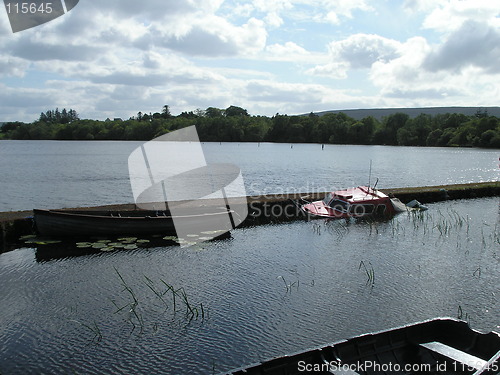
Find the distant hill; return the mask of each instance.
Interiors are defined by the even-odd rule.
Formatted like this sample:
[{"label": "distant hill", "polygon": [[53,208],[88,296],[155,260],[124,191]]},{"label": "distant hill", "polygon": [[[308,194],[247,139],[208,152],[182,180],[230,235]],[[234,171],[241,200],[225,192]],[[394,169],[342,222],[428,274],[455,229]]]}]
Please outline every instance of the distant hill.
[{"label": "distant hill", "polygon": [[500,107],[431,107],[427,108],[393,108],[371,109],[357,109],[339,110],[323,111],[314,113],[320,116],[330,113],[344,113],[348,116],[357,120],[360,120],[366,117],[371,116],[379,120],[394,113],[403,113],[407,114],[412,118],[416,117],[421,114],[428,114],[434,116],[438,114],[455,113],[471,116],[475,115],[478,111],[483,112],[487,112],[490,116],[500,117]]}]

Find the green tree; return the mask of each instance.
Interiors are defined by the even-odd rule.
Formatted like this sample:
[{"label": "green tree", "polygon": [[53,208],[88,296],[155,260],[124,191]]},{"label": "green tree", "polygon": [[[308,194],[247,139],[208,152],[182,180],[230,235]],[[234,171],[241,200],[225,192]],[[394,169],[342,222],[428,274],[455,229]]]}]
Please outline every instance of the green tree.
[{"label": "green tree", "polygon": [[208,107],[205,111],[205,116],[209,118],[213,118],[222,117],[223,115],[223,114],[222,110],[214,107]]},{"label": "green tree", "polygon": [[267,135],[267,141],[272,142],[286,142],[287,133],[290,119],[287,115],[282,115],[276,114],[272,119],[272,125]]},{"label": "green tree", "polygon": [[436,129],[432,131],[431,131],[427,137],[426,140],[426,145],[429,146],[438,146],[438,143],[443,133],[444,132],[440,129]]},{"label": "green tree", "polygon": [[362,144],[366,145],[371,144],[375,127],[374,120],[372,116],[371,118],[366,118],[351,125],[348,130],[348,136],[350,143],[355,144]]},{"label": "green tree", "polygon": [[481,135],[479,143],[479,146],[484,147],[495,147],[493,143],[496,143],[495,137],[500,137],[500,134],[494,130],[490,130],[492,129],[486,131]]},{"label": "green tree", "polygon": [[164,105],[162,109],[162,114],[161,114],[163,118],[167,119],[172,117],[170,110],[169,105]]},{"label": "green tree", "polygon": [[442,133],[442,134],[439,138],[437,144],[437,146],[450,146],[452,145],[451,140],[455,135],[455,129],[453,128],[446,128]]},{"label": "green tree", "polygon": [[227,117],[240,116],[249,116],[247,110],[240,107],[234,106],[230,106],[225,110],[225,114]]},{"label": "green tree", "polygon": [[408,114],[402,113],[396,113],[387,117],[384,122],[385,134],[384,134],[386,138],[384,144],[393,145],[398,145],[397,133],[400,128],[404,127],[409,118]]}]

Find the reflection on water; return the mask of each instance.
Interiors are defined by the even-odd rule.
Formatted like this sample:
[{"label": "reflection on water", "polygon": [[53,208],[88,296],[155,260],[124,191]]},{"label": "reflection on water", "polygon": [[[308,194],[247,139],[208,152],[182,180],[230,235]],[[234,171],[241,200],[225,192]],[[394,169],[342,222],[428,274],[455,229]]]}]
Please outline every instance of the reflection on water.
[{"label": "reflection on water", "polygon": [[402,214],[387,222],[323,221],[303,221],[233,230],[231,238],[186,248],[177,245],[108,252],[37,262],[34,249],[24,248],[0,255],[0,275],[2,310],[0,321],[0,373],[128,373],[207,374],[360,334],[439,316],[460,316],[469,320],[473,328],[484,330],[500,329],[500,252],[499,198],[445,202],[429,205],[429,211],[418,214]]},{"label": "reflection on water", "polygon": [[[204,143],[203,148],[207,163],[231,163],[241,168],[247,193],[251,195],[282,193],[325,191],[367,184],[369,179],[369,166],[372,159],[372,181],[379,177],[379,188],[435,185],[499,180],[498,150],[490,150],[463,148],[445,148],[325,145],[324,150],[319,144],[296,144],[292,149],[289,144],[253,143]],[[89,206],[134,202],[128,174],[128,156],[143,142],[103,141],[0,141],[0,174],[2,178],[2,193],[0,197],[0,211]]]}]

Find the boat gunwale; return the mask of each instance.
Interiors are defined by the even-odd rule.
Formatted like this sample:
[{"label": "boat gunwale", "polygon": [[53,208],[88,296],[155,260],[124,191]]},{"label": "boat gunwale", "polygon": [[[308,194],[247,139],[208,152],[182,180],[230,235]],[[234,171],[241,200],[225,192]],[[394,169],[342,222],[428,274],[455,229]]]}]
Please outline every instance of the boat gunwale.
[{"label": "boat gunwale", "polygon": [[[149,220],[153,219],[170,220],[178,218],[188,218],[212,216],[225,215],[235,212],[232,210],[226,210],[218,212],[193,214],[194,215],[158,216],[112,216],[113,213],[119,214],[127,211],[110,211],[109,215],[93,214],[89,213],[93,211],[68,211],[62,210],[40,209],[33,209],[34,216],[38,215],[53,216],[60,216],[75,217],[89,219],[110,219],[115,220],[119,219],[124,220]],[[139,213],[141,211],[130,211]]]}]

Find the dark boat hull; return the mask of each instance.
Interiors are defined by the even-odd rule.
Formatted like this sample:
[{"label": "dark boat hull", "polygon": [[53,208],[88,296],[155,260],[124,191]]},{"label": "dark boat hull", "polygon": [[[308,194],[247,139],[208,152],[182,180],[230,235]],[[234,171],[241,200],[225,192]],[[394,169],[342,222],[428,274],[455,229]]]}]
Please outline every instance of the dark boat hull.
[{"label": "dark boat hull", "polygon": [[[92,236],[129,234],[142,235],[152,235],[156,234],[171,235],[176,235],[173,217],[167,212],[158,213],[154,211],[105,212],[101,211],[34,210],[34,217],[36,228],[39,234],[49,236]],[[176,225],[199,227],[201,223],[209,217],[212,224],[218,220],[222,223],[227,220],[228,210],[217,212],[209,212],[205,214],[189,215],[175,218]]]},{"label": "dark boat hull", "polygon": [[500,374],[500,335],[493,332],[485,334],[472,330],[466,322],[449,319],[436,319],[390,330],[360,336],[303,352],[270,360],[265,362],[225,373],[233,375],[262,375],[335,374],[364,375],[397,373],[408,374],[484,374]]}]

